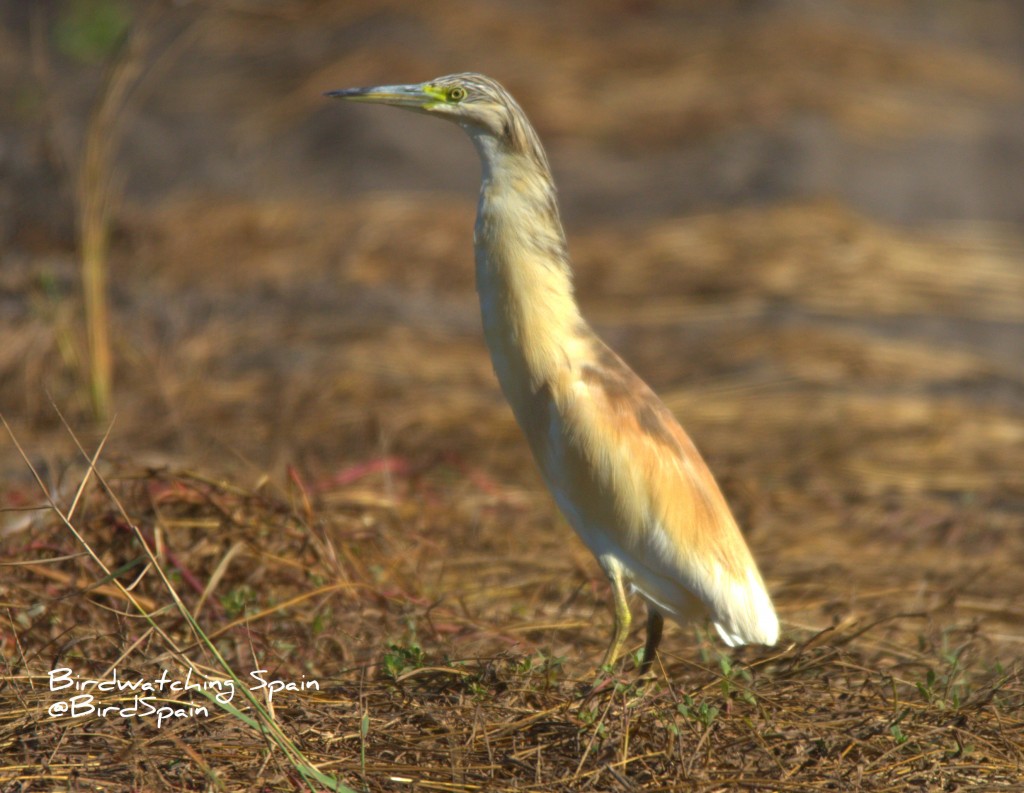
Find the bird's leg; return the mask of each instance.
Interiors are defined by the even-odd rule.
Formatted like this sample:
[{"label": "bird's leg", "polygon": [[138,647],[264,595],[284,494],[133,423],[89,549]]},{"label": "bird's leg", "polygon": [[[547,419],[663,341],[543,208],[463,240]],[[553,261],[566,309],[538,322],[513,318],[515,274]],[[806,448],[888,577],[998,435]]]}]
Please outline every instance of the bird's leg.
[{"label": "bird's leg", "polygon": [[657,611],[654,607],[648,604],[647,634],[642,663],[639,670],[641,675],[646,674],[654,660],[657,648],[660,642],[664,623],[664,619],[661,613]]},{"label": "bird's leg", "polygon": [[613,558],[606,557],[601,559],[601,563],[610,581],[614,603],[614,625],[613,636],[601,666],[610,667],[617,660],[628,637],[632,618],[626,596],[621,567]]}]

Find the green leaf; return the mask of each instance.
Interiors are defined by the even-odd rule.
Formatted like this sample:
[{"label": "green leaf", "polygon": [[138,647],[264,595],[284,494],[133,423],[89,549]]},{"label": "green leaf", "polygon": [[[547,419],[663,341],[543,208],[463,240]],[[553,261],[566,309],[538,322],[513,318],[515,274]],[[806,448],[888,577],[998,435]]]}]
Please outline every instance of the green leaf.
[{"label": "green leaf", "polygon": [[54,37],[58,50],[67,57],[86,63],[97,63],[107,59],[114,53],[126,34],[131,24],[131,16],[129,4],[123,0],[66,0],[61,6],[54,32]]}]

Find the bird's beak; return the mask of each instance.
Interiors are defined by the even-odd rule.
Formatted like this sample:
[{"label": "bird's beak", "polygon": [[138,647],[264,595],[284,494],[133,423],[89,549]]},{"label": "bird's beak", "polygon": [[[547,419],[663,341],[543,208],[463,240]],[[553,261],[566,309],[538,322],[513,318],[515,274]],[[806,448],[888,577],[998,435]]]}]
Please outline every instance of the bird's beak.
[{"label": "bird's beak", "polygon": [[366,102],[383,104],[420,110],[424,110],[444,99],[440,92],[432,91],[429,83],[415,85],[398,85],[344,89],[326,92],[325,96],[360,102]]}]

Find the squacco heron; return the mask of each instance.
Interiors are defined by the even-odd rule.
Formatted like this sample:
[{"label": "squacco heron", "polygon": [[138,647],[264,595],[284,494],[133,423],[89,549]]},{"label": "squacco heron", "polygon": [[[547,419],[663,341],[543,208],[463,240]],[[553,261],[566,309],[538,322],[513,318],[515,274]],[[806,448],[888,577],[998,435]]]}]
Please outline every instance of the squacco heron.
[{"label": "squacco heron", "polygon": [[649,669],[661,637],[665,614],[680,622],[708,616],[726,645],[775,644],[779,628],[775,611],[755,562],[717,484],[695,446],[667,408],[633,370],[597,336],[581,314],[574,297],[572,272],[549,164],[539,138],[519,105],[496,80],[466,72],[421,83],[330,91],[327,96],[404,108],[456,122],[470,135],[482,162],[482,180],[474,235],[476,280],[485,335],[499,383],[527,440],[544,479],[562,513],[594,555],[610,581],[614,604],[614,630],[603,663],[613,665],[627,641],[631,620],[626,588],[641,594],[648,607],[647,633],[641,671]]}]

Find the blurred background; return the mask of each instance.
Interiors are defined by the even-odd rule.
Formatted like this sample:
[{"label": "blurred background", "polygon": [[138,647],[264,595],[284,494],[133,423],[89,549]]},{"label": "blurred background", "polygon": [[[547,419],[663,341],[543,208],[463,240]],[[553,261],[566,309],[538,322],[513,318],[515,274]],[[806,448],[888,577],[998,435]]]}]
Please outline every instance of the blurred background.
[{"label": "blurred background", "polygon": [[[313,480],[378,459],[451,472],[446,499],[466,496],[468,524],[480,519],[475,494],[503,492],[541,534],[558,523],[490,371],[472,281],[472,227],[480,166],[462,131],[429,118],[325,100],[326,89],[423,80],[466,69],[503,81],[533,119],[553,163],[585,315],[667,402],[708,455],[782,600],[811,604],[823,566],[839,581],[904,577],[920,599],[922,579],[1011,601],[1014,581],[980,572],[1023,560],[1024,464],[1024,5],[1011,0],[947,3],[874,0],[434,2],[7,0],[0,16],[0,411],[31,459],[57,481],[76,451],[62,417],[90,451],[110,427],[105,460],[186,467],[256,480],[293,466]],[[34,487],[9,437],[0,441],[1,494],[14,504]],[[527,531],[501,541],[513,555],[567,539],[565,526],[540,542]],[[504,537],[498,519],[477,528]],[[110,353],[97,374],[95,347]]]}]

